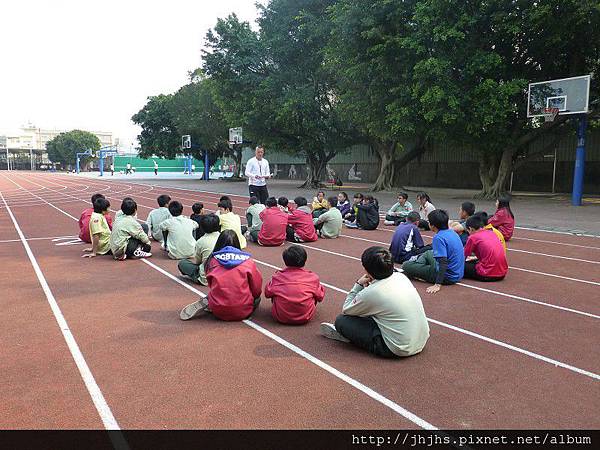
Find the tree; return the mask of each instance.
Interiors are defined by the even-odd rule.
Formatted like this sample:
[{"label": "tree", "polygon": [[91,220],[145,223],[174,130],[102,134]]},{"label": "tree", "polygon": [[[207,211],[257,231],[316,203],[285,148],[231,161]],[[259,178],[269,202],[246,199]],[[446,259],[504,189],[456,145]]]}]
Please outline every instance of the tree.
[{"label": "tree", "polygon": [[414,28],[407,43],[417,54],[413,92],[428,124],[438,135],[478,152],[479,158],[479,174],[482,184],[481,198],[494,198],[506,189],[509,177],[517,161],[523,161],[532,156],[528,149],[538,138],[551,133],[555,140],[569,130],[566,116],[550,124],[541,124],[526,117],[526,91],[528,82],[579,75],[598,71],[600,64],[600,11],[596,0],[494,0],[485,2],[454,0],[450,1],[424,0],[417,4],[413,18]]},{"label": "tree", "polygon": [[380,160],[380,171],[372,190],[388,190],[400,183],[399,174],[402,167],[425,151],[430,132],[420,113],[420,108],[413,94],[414,75],[413,68],[416,57],[414,50],[407,42],[413,27],[412,17],[418,1],[391,2],[387,0],[373,0],[366,9],[365,2],[358,0],[340,0],[330,8],[329,15],[332,25],[331,35],[327,48],[327,64],[330,71],[338,80],[340,104],[343,111],[358,128]]},{"label": "tree", "polygon": [[[55,163],[61,163],[64,165],[72,165],[76,163],[76,153],[83,152],[90,150],[94,152],[99,151],[101,144],[97,136],[89,132],[80,130],[72,130],[72,131],[61,133],[46,143],[46,148],[49,160]],[[83,156],[81,160],[85,163],[88,157]]]},{"label": "tree", "polygon": [[162,95],[149,97],[147,103],[139,112],[132,116],[132,121],[143,128],[138,138],[140,145],[139,155],[143,158],[148,158],[154,156],[168,158],[174,158],[177,154],[181,153],[181,135],[176,126],[172,108],[173,95]]}]

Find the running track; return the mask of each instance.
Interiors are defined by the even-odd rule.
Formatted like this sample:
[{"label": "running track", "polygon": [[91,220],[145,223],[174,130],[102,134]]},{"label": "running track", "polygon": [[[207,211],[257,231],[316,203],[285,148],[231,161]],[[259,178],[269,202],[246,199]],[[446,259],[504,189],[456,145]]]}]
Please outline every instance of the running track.
[{"label": "running track", "polygon": [[[179,321],[178,311],[207,290],[180,280],[175,263],[154,245],[154,256],[148,261],[116,262],[109,258],[80,259],[82,244],[70,244],[77,232],[76,220],[94,192],[103,192],[117,210],[124,195],[137,200],[139,219],[145,219],[159,194],[166,193],[185,204],[187,215],[193,202],[202,201],[209,210],[215,209],[220,194],[142,184],[83,179],[58,174],[0,172],[0,253],[3,324],[0,334],[3,343],[0,428],[202,428],[343,428],[388,429],[411,428],[599,428],[600,399],[600,239],[518,229],[509,246],[510,275],[501,283],[464,282],[433,295],[425,294],[426,284],[416,282],[430,322],[431,338],[419,356],[393,361],[377,359],[347,345],[319,337],[319,322],[335,320],[347,290],[361,273],[359,258],[365,247],[390,242],[391,228],[369,232],[345,229],[342,238],[308,244],[308,268],[318,273],[326,287],[326,298],[312,323],[301,327],[280,326],[270,318],[270,305],[265,300],[250,321],[226,323],[207,317],[188,322]],[[266,281],[281,264],[281,248],[263,248],[249,244]],[[244,213],[248,199],[233,195],[236,213]]]}]

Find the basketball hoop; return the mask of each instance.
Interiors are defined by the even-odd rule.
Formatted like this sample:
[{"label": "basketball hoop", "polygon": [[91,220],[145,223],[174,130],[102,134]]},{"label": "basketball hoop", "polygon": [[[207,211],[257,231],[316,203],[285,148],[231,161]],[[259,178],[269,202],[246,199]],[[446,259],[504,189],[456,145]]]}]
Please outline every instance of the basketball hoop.
[{"label": "basketball hoop", "polygon": [[559,113],[559,108],[544,108],[544,112],[543,114],[545,123],[546,122],[553,122],[558,115]]}]

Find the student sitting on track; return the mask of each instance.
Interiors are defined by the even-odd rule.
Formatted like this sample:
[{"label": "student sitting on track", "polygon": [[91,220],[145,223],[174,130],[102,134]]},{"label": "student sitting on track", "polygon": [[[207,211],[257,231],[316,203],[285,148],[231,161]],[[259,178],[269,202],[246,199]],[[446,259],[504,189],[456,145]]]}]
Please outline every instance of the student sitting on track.
[{"label": "student sitting on track", "polygon": [[152,256],[150,252],[151,248],[150,241],[147,232],[142,226],[147,224],[139,224],[136,219],[137,211],[137,204],[132,198],[125,198],[121,205],[121,215],[114,223],[110,238],[110,248],[114,258],[117,260],[123,260],[127,258],[144,258]]},{"label": "student sitting on track", "polygon": [[303,197],[296,197],[294,201],[296,208],[292,210],[288,216],[288,224],[286,230],[286,240],[293,242],[315,242],[318,238],[313,221],[311,208],[307,206],[307,199]]},{"label": "student sitting on track", "polygon": [[232,212],[233,208],[231,200],[227,197],[221,199],[217,205],[219,209],[218,214],[220,220],[221,232],[229,229],[234,231],[237,235],[242,249],[246,247],[247,245],[246,239],[242,233],[240,216]]},{"label": "student sitting on track", "polygon": [[313,198],[312,207],[313,213],[313,218],[318,218],[319,216],[327,211],[327,200],[323,191],[319,191],[316,197]]},{"label": "student sitting on track", "polygon": [[283,259],[286,266],[283,270],[277,271],[265,287],[264,293],[266,298],[271,298],[272,302],[271,314],[276,321],[286,324],[304,324],[310,321],[315,315],[317,303],[322,301],[325,293],[318,276],[311,271],[304,269],[307,258],[307,253],[301,246],[292,245],[283,251]]},{"label": "student sitting on track", "polygon": [[[104,198],[106,197],[102,194],[97,193],[92,196],[91,200],[92,208],[87,208],[82,212],[78,222],[79,228],[79,238],[83,241],[87,243],[92,243],[91,239],[89,227],[90,217],[94,212],[94,208],[95,200],[99,198]],[[107,210],[106,216],[106,220],[108,225],[111,230],[112,228],[112,218]]]},{"label": "student sitting on track", "polygon": [[340,212],[337,208],[337,197],[333,196],[326,199],[326,211],[317,218],[313,219],[313,222],[319,236],[319,237],[332,239],[338,237],[341,233],[343,220]]},{"label": "student sitting on track", "polygon": [[467,201],[462,203],[459,212],[459,219],[456,221],[450,221],[449,228],[453,229],[459,236],[464,247],[468,238],[469,234],[464,225],[466,221],[469,217],[473,216],[475,212],[475,205],[471,202]]},{"label": "student sitting on track", "polygon": [[249,199],[249,206],[246,213],[247,226],[242,226],[242,233],[249,237],[248,233],[256,232],[256,237],[262,225],[262,221],[260,218],[260,214],[266,207],[265,205],[260,203],[257,197],[253,196]]},{"label": "student sitting on track", "polygon": [[178,262],[178,267],[182,275],[187,276],[195,282],[205,286],[208,285],[204,268],[204,263],[213,251],[216,243],[220,235],[220,226],[219,217],[213,214],[208,215],[202,215],[200,221],[200,226],[206,233],[195,243],[195,255],[191,260],[183,259]]},{"label": "student sitting on track", "polygon": [[413,210],[413,206],[408,200],[408,193],[402,192],[398,194],[397,201],[387,212],[384,224],[389,226],[393,225],[396,226],[400,223],[405,221],[409,213]]},{"label": "student sitting on track", "polygon": [[484,224],[481,216],[473,216],[468,219],[465,225],[470,234],[463,252],[466,259],[464,273],[464,277],[481,281],[500,281],[506,276],[508,269],[508,264],[506,259],[506,255],[501,243],[491,230],[484,229]]},{"label": "student sitting on track", "polygon": [[194,221],[198,224],[198,228],[194,232],[194,238],[197,240],[201,238],[205,233],[202,227],[201,223],[204,216],[204,206],[202,202],[197,202],[192,205],[192,213],[189,218]]},{"label": "student sitting on track", "polygon": [[209,312],[219,319],[229,321],[237,321],[247,319],[258,307],[262,290],[262,276],[252,259],[250,254],[241,251],[238,236],[233,230],[228,229],[221,232],[213,251],[204,264],[209,290],[208,296],[185,307],[180,314],[181,320],[187,320]]},{"label": "student sitting on track", "polygon": [[153,209],[148,215],[146,223],[147,223],[152,238],[162,244],[164,239],[163,237],[163,233],[160,228],[161,223],[166,220],[171,218],[172,216],[167,206],[171,200],[169,195],[164,194],[157,197],[157,201],[159,208]]},{"label": "student sitting on track", "polygon": [[350,210],[347,214],[343,216],[344,224],[350,224],[355,223],[357,215],[358,209],[358,205],[362,203],[363,198],[363,194],[359,193],[355,193],[353,197],[353,203]]},{"label": "student sitting on track", "polygon": [[160,228],[163,233],[164,239],[162,248],[168,252],[169,258],[178,260],[192,257],[194,254],[196,241],[194,237],[194,232],[198,227],[198,223],[186,217],[182,216],[183,206],[179,201],[171,201],[168,209],[172,216],[171,218],[164,221],[160,224]]},{"label": "student sitting on track", "polygon": [[[233,203],[230,197],[226,195],[224,195],[220,197],[219,202],[225,201],[230,203],[232,206],[233,209]],[[217,211],[215,213],[218,217],[221,213],[221,212],[218,208]]]},{"label": "student sitting on track", "polygon": [[390,252],[382,247],[370,247],[363,252],[361,261],[366,273],[359,278],[347,296],[342,309],[342,314],[336,318],[335,324],[321,323],[321,334],[328,338],[351,343],[375,355],[389,358],[410,356],[421,352],[429,337],[429,328],[420,296],[410,281],[401,273],[394,270],[394,264]]},{"label": "student sitting on track", "polygon": [[345,192],[339,192],[337,198],[338,196],[338,202],[337,207],[341,214],[343,219],[349,212],[350,214],[352,207],[349,201],[348,196]]},{"label": "student sitting on track", "polygon": [[258,233],[255,232],[251,233],[252,240],[263,246],[279,246],[284,244],[286,237],[286,229],[288,222],[288,214],[284,212],[278,207],[277,200],[273,197],[268,197],[265,203],[266,207],[260,214],[262,225]]},{"label": "student sitting on track", "polygon": [[345,225],[349,228],[359,228],[365,230],[374,230],[378,227],[380,219],[378,201],[370,195],[364,196],[361,204],[357,205],[357,214],[355,223]]},{"label": "student sitting on track", "polygon": [[504,237],[500,231],[492,226],[492,225],[488,223],[488,219],[489,217],[486,211],[479,211],[474,214],[474,216],[476,216],[480,217],[484,225],[484,229],[489,230],[491,230],[496,236],[500,242],[501,242],[505,252],[507,251],[506,243]]},{"label": "student sitting on track", "polygon": [[419,192],[416,196],[417,200],[419,204],[419,208],[420,220],[418,224],[418,227],[424,230],[430,230],[428,219],[429,214],[437,208],[432,204],[428,194],[424,192]]},{"label": "student sitting on track", "polygon": [[431,229],[435,233],[432,244],[432,249],[420,254],[415,261],[406,261],[402,267],[406,276],[423,280],[435,284],[427,288],[427,293],[435,293],[440,290],[442,284],[454,284],[464,277],[464,249],[457,234],[448,228],[448,214],[443,210],[434,210],[429,214],[428,219]]},{"label": "student sitting on track", "polygon": [[420,217],[418,213],[413,211],[406,216],[406,221],[399,224],[394,233],[389,249],[396,263],[402,263],[408,260],[412,257],[422,253],[420,250],[425,246],[421,235],[416,223],[418,223]]},{"label": "student sitting on track", "polygon": [[507,193],[500,196],[496,201],[496,205],[497,209],[494,215],[488,219],[488,224],[490,224],[501,232],[504,237],[505,241],[509,241],[513,235],[515,223],[514,215],[510,207],[511,196]]},{"label": "student sitting on track", "polygon": [[288,198],[284,196],[282,196],[277,199],[277,203],[280,210],[285,213],[288,214],[290,211]]},{"label": "student sitting on track", "polygon": [[89,219],[89,232],[88,232],[92,239],[92,247],[82,250],[87,253],[81,256],[85,257],[94,257],[98,255],[104,255],[110,252],[110,239],[111,231],[107,221],[107,217],[110,206],[110,202],[103,197],[97,197],[94,203],[94,211]]}]

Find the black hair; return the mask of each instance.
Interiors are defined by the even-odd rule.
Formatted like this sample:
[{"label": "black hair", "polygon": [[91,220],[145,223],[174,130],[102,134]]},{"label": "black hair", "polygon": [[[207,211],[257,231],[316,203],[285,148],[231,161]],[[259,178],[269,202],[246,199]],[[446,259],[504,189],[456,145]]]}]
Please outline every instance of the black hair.
[{"label": "black hair", "polygon": [[226,195],[224,195],[220,197],[219,201],[225,201],[223,200],[230,201],[231,201],[230,197]]},{"label": "black hair", "polygon": [[305,197],[299,196],[294,199],[294,203],[295,203],[297,207],[306,206],[307,204],[307,200]]},{"label": "black hair", "polygon": [[93,195],[92,194],[91,201],[92,206],[94,206],[95,202],[98,198],[105,198],[105,196],[104,195],[100,193],[97,193]]},{"label": "black hair", "polygon": [[218,202],[217,206],[218,208],[222,208],[232,211],[233,207],[231,200],[227,198],[228,199],[223,199]]},{"label": "black hair", "polygon": [[337,207],[338,201],[337,197],[335,196],[330,196],[332,197],[328,197],[327,200],[332,208],[333,208]]},{"label": "black hair", "polygon": [[167,205],[168,205],[171,200],[171,197],[168,195],[164,194],[159,196],[158,195],[157,202],[159,206],[159,207],[163,207]]},{"label": "black hair", "polygon": [[378,280],[388,278],[393,274],[394,268],[394,262],[391,253],[383,247],[374,246],[366,249],[361,256],[361,261],[363,266],[369,275]]},{"label": "black hair", "polygon": [[132,198],[128,197],[127,197],[123,199],[121,206],[121,211],[126,215],[134,215],[137,210],[137,204]]},{"label": "black hair", "polygon": [[408,196],[409,197],[407,193],[405,192],[400,192],[398,195],[398,197],[401,197],[407,200],[408,200]]},{"label": "black hair", "polygon": [[514,219],[514,215],[510,207],[510,202],[512,198],[511,194],[507,193],[504,193],[499,196],[497,200],[498,200],[498,209],[502,209],[503,208],[507,209],[512,218]]},{"label": "black hair", "polygon": [[282,255],[285,265],[289,267],[304,267],[307,259],[307,254],[305,250],[301,247],[297,245],[292,245],[284,250]]},{"label": "black hair", "polygon": [[277,206],[277,201],[275,197],[270,197],[266,199],[265,205],[267,208]]},{"label": "black hair", "polygon": [[194,214],[200,214],[204,207],[203,203],[199,202],[197,202],[192,205],[192,210]]},{"label": "black hair", "polygon": [[345,201],[348,201],[348,196],[346,192],[342,191],[338,194],[340,194],[344,197]]},{"label": "black hair", "polygon": [[363,194],[361,193],[355,193],[353,197],[354,198],[360,198],[362,201],[363,197]]},{"label": "black hair", "polygon": [[219,217],[214,214],[209,214],[207,215],[201,216],[200,220],[200,224],[202,229],[205,233],[211,233],[220,231],[220,222]]},{"label": "black hair", "polygon": [[94,202],[94,212],[96,213],[100,213],[100,214],[106,211],[110,208],[110,202],[104,198],[104,196],[100,197],[98,197]]},{"label": "black hair", "polygon": [[323,194],[324,199],[325,197],[325,192],[323,191],[318,191],[317,194],[317,198],[319,194]]},{"label": "black hair", "polygon": [[416,194],[416,198],[425,198],[427,202],[431,202],[431,200],[428,194],[424,192],[419,192]]},{"label": "black hair", "polygon": [[178,201],[175,200],[170,202],[168,207],[169,211],[173,217],[176,217],[181,215],[183,211],[183,205]]},{"label": "black hair", "polygon": [[485,227],[488,223],[489,216],[487,212],[483,211],[479,211],[474,214],[474,216],[477,216],[481,218]]},{"label": "black hair", "polygon": [[448,224],[449,218],[448,213],[444,210],[438,209],[433,211],[428,214],[428,222],[439,230],[444,230],[449,228]]},{"label": "black hair", "polygon": [[471,228],[477,230],[483,228],[484,224],[483,220],[481,216],[473,215],[467,219],[465,223],[465,228]]},{"label": "black hair", "polygon": [[250,205],[254,205],[258,203],[259,203],[259,201],[257,197],[255,196],[251,196],[249,199],[249,203]]},{"label": "black hair", "polygon": [[469,216],[473,216],[473,215],[475,212],[475,207],[474,203],[470,202],[471,201],[466,201],[461,204],[461,209]]},{"label": "black hair", "polygon": [[420,216],[418,212],[414,211],[411,211],[406,217],[406,221],[408,222],[415,223],[419,221],[420,220]]},{"label": "black hair", "polygon": [[289,203],[289,200],[284,196],[280,196],[277,201],[278,205],[279,205],[283,207],[287,207]]},{"label": "black hair", "polygon": [[217,252],[228,246],[234,247],[241,250],[241,246],[238,237],[234,230],[226,229],[221,232],[215,244],[213,251],[207,259],[204,267],[207,274],[210,266],[211,261],[213,258],[214,252]]}]

